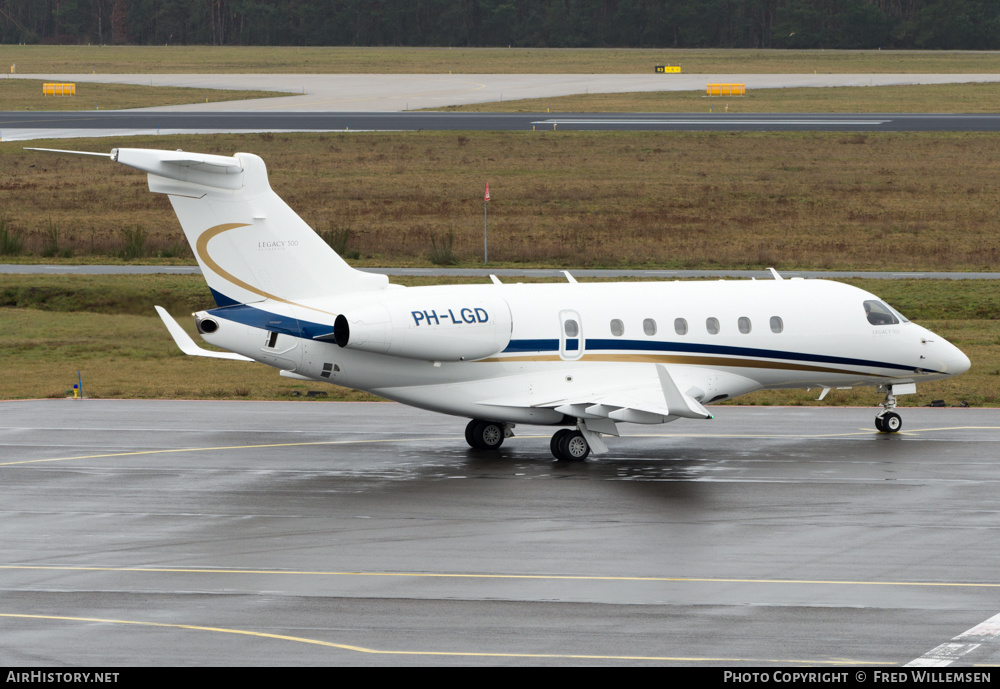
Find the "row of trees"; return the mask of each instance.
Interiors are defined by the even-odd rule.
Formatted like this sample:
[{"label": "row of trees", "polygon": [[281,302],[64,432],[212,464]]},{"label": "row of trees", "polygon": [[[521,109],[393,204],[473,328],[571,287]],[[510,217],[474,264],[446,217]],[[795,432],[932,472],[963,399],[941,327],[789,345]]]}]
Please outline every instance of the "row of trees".
[{"label": "row of trees", "polygon": [[356,45],[572,47],[875,48],[1000,49],[1000,3],[995,0],[0,0],[0,42],[13,43],[213,44],[218,45]]}]

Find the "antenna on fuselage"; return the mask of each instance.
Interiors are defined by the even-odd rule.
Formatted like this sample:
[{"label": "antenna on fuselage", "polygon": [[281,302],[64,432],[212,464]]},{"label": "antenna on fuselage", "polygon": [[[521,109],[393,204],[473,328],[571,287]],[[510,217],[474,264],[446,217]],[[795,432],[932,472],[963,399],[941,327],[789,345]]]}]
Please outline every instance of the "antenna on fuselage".
[{"label": "antenna on fuselage", "polygon": [[772,267],[767,268],[771,273],[775,280],[781,280],[785,279]]}]

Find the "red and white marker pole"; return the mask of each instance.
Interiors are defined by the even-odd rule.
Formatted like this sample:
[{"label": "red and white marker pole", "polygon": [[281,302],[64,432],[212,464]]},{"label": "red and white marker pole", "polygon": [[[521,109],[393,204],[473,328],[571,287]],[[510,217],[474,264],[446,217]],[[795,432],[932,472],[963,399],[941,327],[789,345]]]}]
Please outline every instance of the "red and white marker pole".
[{"label": "red and white marker pole", "polygon": [[488,263],[488,245],[487,224],[488,216],[487,205],[490,199],[490,195],[488,181],[486,184],[484,198],[484,265]]}]

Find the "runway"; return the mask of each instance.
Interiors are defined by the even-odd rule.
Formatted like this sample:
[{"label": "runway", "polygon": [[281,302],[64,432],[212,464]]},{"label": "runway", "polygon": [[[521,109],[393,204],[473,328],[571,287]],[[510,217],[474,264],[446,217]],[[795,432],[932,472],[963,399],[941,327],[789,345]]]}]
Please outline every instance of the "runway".
[{"label": "runway", "polygon": [[890,437],[873,432],[874,409],[716,407],[716,420],[630,428],[605,456],[581,464],[553,462],[543,428],[519,427],[497,454],[469,451],[463,438],[464,421],[385,403],[42,400],[0,402],[0,591],[0,663],[10,666],[245,665],[663,665],[780,666],[894,665],[942,658],[944,643],[958,665],[1000,662],[998,640],[979,624],[997,614],[1000,411],[993,409],[904,409],[904,433]]},{"label": "runway", "polygon": [[304,132],[437,131],[550,131],[824,131],[847,132],[989,131],[1000,131],[1000,114],[836,114],[582,113],[478,113],[456,112],[333,112],[329,113],[236,111],[228,112],[156,112],[137,110],[97,112],[0,112],[0,131],[5,141],[56,138],[110,136],[266,132]]}]

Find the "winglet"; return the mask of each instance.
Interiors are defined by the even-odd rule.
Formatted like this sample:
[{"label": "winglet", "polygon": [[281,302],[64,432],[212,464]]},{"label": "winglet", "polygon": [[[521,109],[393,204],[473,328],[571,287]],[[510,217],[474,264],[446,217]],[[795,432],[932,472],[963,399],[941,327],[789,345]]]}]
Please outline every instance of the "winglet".
[{"label": "winglet", "polygon": [[159,306],[155,306],[156,310],[179,348],[185,355],[244,361],[253,361],[253,359],[234,353],[210,351],[199,347],[166,310]]},{"label": "winglet", "polygon": [[664,365],[656,364],[657,371],[664,396],[670,414],[686,418],[707,419],[715,418],[698,401],[680,391]]}]

